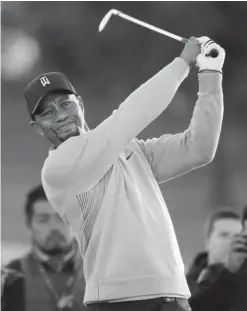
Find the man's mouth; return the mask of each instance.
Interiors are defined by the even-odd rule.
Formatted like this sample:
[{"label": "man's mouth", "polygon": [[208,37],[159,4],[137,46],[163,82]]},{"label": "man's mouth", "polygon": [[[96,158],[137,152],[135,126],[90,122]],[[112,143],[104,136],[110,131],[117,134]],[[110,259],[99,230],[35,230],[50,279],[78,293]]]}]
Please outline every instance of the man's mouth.
[{"label": "man's mouth", "polygon": [[75,128],[76,126],[75,122],[68,122],[70,123],[63,124],[56,128],[56,131],[67,130],[65,129]]},{"label": "man's mouth", "polygon": [[51,242],[55,242],[53,241],[57,242],[59,241],[60,242],[64,242],[65,240],[64,236],[62,234],[58,233],[54,233],[50,234],[47,238],[47,242],[46,240],[47,243]]}]

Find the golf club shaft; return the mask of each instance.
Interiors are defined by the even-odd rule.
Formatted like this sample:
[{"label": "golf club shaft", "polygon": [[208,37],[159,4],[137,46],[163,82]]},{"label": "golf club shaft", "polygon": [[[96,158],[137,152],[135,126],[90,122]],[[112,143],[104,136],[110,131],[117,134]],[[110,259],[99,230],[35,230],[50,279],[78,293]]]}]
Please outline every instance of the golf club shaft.
[{"label": "golf club shaft", "polygon": [[186,43],[188,40],[177,35],[173,34],[169,32],[147,23],[132,17],[121,12],[117,11],[118,12],[114,14],[119,16],[121,16],[120,17],[129,21],[137,24],[144,27],[159,33],[163,35],[167,36],[183,43]]}]

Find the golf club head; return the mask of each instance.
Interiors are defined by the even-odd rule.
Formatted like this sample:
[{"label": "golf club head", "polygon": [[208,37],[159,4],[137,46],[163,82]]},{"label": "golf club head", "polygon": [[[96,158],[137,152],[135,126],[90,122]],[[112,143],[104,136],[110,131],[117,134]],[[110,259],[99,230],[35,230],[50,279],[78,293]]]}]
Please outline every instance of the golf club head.
[{"label": "golf club head", "polygon": [[99,25],[99,32],[103,31],[106,25],[110,19],[112,15],[117,15],[118,13],[119,12],[115,9],[110,9],[112,10],[108,11],[106,15],[104,16]]}]

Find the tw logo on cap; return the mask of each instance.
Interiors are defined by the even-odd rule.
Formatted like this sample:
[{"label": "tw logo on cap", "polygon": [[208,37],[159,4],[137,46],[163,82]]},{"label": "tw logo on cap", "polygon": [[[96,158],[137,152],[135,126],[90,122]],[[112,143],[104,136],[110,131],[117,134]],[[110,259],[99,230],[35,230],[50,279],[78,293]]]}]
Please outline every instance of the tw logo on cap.
[{"label": "tw logo on cap", "polygon": [[50,84],[50,82],[46,76],[44,76],[39,79],[43,87],[44,87],[49,84]]}]

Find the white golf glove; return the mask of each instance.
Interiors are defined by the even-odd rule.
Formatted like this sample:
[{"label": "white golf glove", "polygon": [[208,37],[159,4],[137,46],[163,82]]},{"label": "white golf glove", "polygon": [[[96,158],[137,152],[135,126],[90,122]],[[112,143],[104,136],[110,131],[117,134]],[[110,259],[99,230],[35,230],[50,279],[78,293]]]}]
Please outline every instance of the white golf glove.
[{"label": "white golf glove", "polygon": [[[199,71],[205,70],[209,70],[222,72],[222,68],[224,63],[225,57],[225,51],[224,49],[209,38],[205,36],[199,38],[198,39],[201,44],[201,53],[197,56],[196,63],[199,68]],[[209,52],[213,49],[219,50],[218,51],[218,56],[214,58],[210,56],[209,57]]]}]

